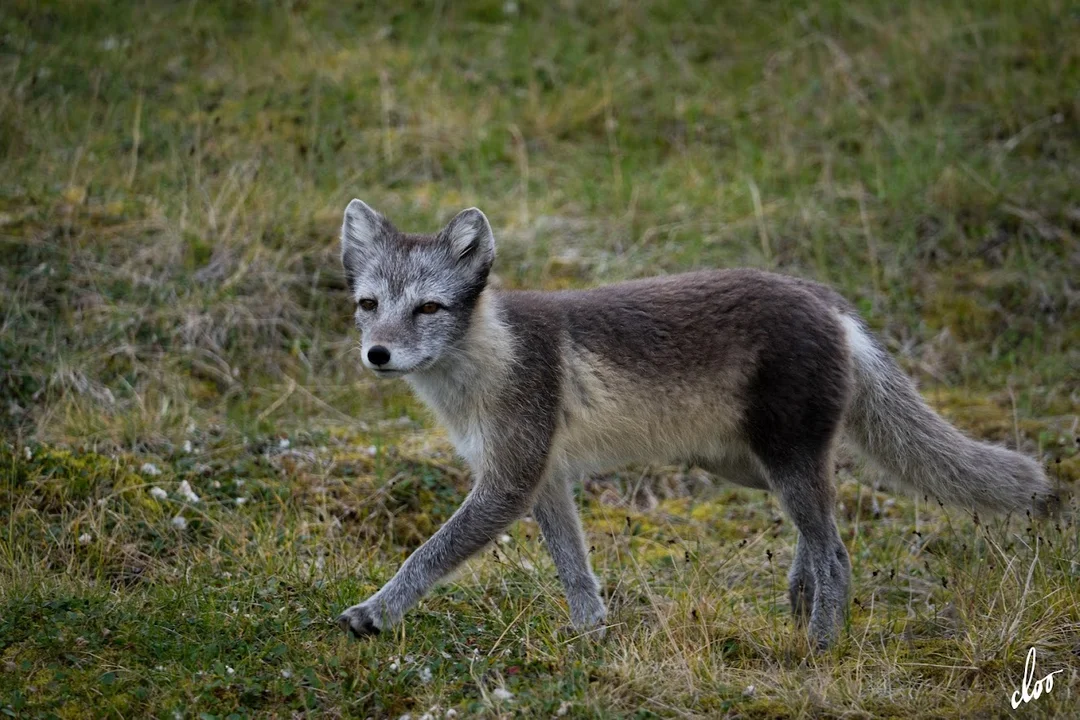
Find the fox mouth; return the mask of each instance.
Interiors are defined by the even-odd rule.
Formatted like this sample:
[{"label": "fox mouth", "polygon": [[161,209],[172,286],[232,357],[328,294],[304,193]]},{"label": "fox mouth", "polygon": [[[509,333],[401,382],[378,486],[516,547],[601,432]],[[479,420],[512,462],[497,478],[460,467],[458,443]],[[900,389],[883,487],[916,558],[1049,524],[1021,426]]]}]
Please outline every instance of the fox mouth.
[{"label": "fox mouth", "polygon": [[389,368],[366,365],[377,377],[386,378],[398,377],[417,372],[421,372],[430,368],[435,362],[436,358],[430,356],[426,356],[412,366],[405,368],[399,367]]}]

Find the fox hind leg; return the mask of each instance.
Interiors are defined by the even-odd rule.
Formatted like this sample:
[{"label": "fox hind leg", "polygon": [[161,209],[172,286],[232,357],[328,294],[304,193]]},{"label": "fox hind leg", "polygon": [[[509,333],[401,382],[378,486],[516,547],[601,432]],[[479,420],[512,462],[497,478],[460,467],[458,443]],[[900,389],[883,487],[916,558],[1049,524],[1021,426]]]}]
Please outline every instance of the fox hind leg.
[{"label": "fox hind leg", "polygon": [[788,575],[789,587],[789,596],[792,612],[797,624],[803,627],[809,621],[814,603],[815,584],[808,543],[800,535],[798,539],[792,565]]},{"label": "fox hind leg", "polygon": [[846,611],[851,581],[850,561],[836,525],[833,510],[835,495],[828,470],[829,462],[819,462],[803,468],[790,467],[772,470],[773,484],[782,504],[800,532],[792,569],[789,576],[791,601],[797,619],[808,619],[810,638],[818,649],[826,649],[835,640]]}]

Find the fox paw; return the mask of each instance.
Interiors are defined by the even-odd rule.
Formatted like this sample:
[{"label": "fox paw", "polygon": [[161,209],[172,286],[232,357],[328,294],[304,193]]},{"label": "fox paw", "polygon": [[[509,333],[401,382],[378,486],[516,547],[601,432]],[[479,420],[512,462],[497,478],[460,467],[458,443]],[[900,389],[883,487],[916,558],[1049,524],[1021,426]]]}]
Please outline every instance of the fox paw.
[{"label": "fox paw", "polygon": [[588,631],[603,627],[607,616],[607,610],[602,600],[597,596],[575,596],[568,599],[572,625],[579,631]]},{"label": "fox paw", "polygon": [[591,600],[581,604],[571,603],[571,624],[560,629],[560,635],[567,637],[586,637],[597,640],[604,639],[607,629],[605,624],[607,613],[603,603],[598,600]]},{"label": "fox paw", "polygon": [[586,641],[594,641],[599,642],[606,638],[608,629],[606,625],[599,625],[588,628],[579,627],[572,624],[564,624],[555,629],[555,637],[561,641],[581,640]]},{"label": "fox paw", "polygon": [[376,620],[374,615],[363,603],[351,607],[346,610],[337,618],[337,622],[342,631],[350,633],[356,638],[377,635],[381,632],[380,624]]}]

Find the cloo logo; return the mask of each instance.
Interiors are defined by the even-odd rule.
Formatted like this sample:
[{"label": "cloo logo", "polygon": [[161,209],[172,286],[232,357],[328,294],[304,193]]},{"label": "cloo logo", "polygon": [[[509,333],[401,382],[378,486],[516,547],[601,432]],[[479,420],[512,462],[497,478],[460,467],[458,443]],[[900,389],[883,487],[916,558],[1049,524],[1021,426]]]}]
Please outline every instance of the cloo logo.
[{"label": "cloo logo", "polygon": [[1064,671],[1060,670],[1050,673],[1032,684],[1035,673],[1036,651],[1032,646],[1026,658],[1022,687],[1011,695],[1011,708],[1016,709],[1021,705],[1029,702],[1040,697],[1044,692],[1048,693],[1053,689],[1054,681],[1053,676]]}]

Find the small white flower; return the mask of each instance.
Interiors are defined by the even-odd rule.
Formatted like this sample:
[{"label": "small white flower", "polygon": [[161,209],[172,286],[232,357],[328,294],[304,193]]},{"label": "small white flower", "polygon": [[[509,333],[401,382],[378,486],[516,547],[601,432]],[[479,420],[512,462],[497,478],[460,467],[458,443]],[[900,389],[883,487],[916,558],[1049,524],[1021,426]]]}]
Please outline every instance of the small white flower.
[{"label": "small white flower", "polygon": [[191,453],[193,449],[192,441],[188,440],[185,440],[182,447],[184,453]]},{"label": "small white flower", "polygon": [[377,450],[376,446],[372,445],[367,448],[367,454],[373,457],[377,454]]},{"label": "small white flower", "polygon": [[287,669],[283,669],[282,668],[281,673],[282,678],[287,679],[288,679],[292,677],[292,672]]},{"label": "small white flower", "polygon": [[498,541],[499,544],[508,544],[511,540],[511,536],[507,534],[503,534],[499,536]]},{"label": "small white flower", "polygon": [[232,667],[228,666],[225,666],[226,673],[229,675],[234,675],[235,671]]},{"label": "small white flower", "polygon": [[245,484],[245,480],[241,478],[234,478],[234,480],[233,481],[236,487],[241,487]]},{"label": "small white flower", "polygon": [[214,489],[220,489],[222,486],[220,482],[216,480],[211,482],[211,484]]},{"label": "small white flower", "polygon": [[226,579],[230,579],[233,577],[232,576],[231,572],[226,571],[221,573],[222,578]]},{"label": "small white flower", "polygon": [[155,464],[147,462],[142,465],[140,469],[140,472],[145,475],[152,476],[157,476],[161,474],[161,472]]},{"label": "small white flower", "polygon": [[568,701],[562,701],[560,705],[556,712],[556,716],[561,717],[566,716],[572,704]]},{"label": "small white flower", "polygon": [[399,663],[396,661],[394,661],[390,663],[389,668],[392,672],[396,672],[399,668]]},{"label": "small white flower", "polygon": [[178,488],[177,493],[184,499],[192,503],[198,503],[200,500],[199,496],[195,493],[187,480],[183,480]]},{"label": "small white flower", "polygon": [[511,701],[513,697],[512,693],[504,688],[498,687],[493,690],[493,696],[497,699],[501,701]]},{"label": "small white flower", "polygon": [[84,533],[79,536],[77,541],[81,545],[88,545],[93,540],[92,536],[88,533]]},{"label": "small white flower", "polygon": [[446,712],[444,717],[448,720],[452,720],[452,719],[457,717],[458,714],[456,710],[450,707]]},{"label": "small white flower", "polygon": [[431,682],[433,675],[430,667],[425,666],[420,670],[419,677],[420,681],[425,684]]},{"label": "small white flower", "polygon": [[756,687],[753,685],[749,685],[742,691],[744,696],[749,698],[754,696],[756,692]]},{"label": "small white flower", "polygon": [[284,449],[288,449],[291,444],[289,438],[281,438],[279,441],[279,448]]},{"label": "small white flower", "polygon": [[188,522],[182,515],[176,515],[172,520],[172,525],[178,529],[183,530],[187,528]]},{"label": "small white flower", "polygon": [[236,497],[235,499],[235,503],[237,506],[241,506],[245,504],[247,502],[248,498],[244,497]]},{"label": "small white flower", "polygon": [[149,490],[149,494],[156,499],[161,500],[167,499],[168,495],[166,491],[160,487],[154,486]]},{"label": "small white flower", "polygon": [[29,461],[33,459],[33,453],[29,447],[24,446],[24,455],[26,460]]}]

